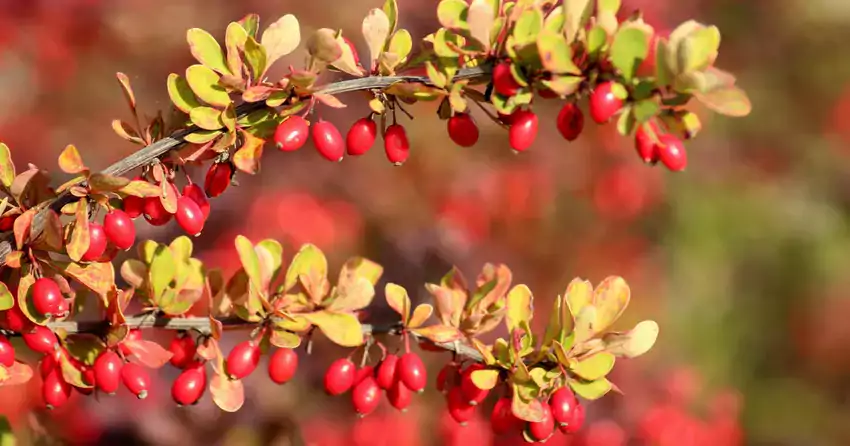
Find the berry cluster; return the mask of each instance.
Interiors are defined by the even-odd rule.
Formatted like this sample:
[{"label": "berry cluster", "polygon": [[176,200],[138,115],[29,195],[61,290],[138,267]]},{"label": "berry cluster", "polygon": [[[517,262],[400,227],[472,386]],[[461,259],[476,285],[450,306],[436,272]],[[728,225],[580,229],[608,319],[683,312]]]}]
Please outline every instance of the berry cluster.
[{"label": "berry cluster", "polygon": [[[165,179],[155,186],[163,191],[163,195],[146,197],[127,196],[123,201],[123,206],[127,216],[133,219],[143,216],[148,223],[154,226],[162,226],[175,219],[180,227],[189,235],[195,236],[201,233],[210,212],[210,205],[207,197],[220,195],[230,183],[230,175],[226,174],[226,168],[220,168],[221,164],[213,164],[208,172],[205,183],[206,192],[190,180],[184,187],[181,194],[177,187],[171,180]],[[218,170],[225,170],[226,178],[226,184],[223,175],[215,175]],[[146,181],[144,177],[136,177],[134,181]]]}]

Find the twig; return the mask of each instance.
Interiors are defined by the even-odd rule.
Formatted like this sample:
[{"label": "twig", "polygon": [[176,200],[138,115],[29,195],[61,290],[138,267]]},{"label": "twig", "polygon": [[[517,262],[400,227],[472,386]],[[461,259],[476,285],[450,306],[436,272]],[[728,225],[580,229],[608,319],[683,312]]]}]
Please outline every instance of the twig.
[{"label": "twig", "polygon": [[[210,320],[205,317],[196,317],[174,318],[146,314],[126,317],[126,325],[132,329],[148,329],[153,328],[167,330],[179,330],[194,331],[206,335],[211,333]],[[63,321],[47,324],[52,330],[62,329],[67,333],[86,333],[103,334],[109,327],[109,321]],[[478,362],[484,361],[481,355],[474,347],[462,342],[436,343],[418,335],[414,332],[409,332],[410,336],[421,342],[427,343],[470,360]],[[365,335],[400,334],[400,328],[398,324],[388,325],[376,325],[362,324],[362,330]],[[225,330],[255,329],[257,325],[235,317],[228,317],[219,320]]]},{"label": "twig", "polygon": [[[167,153],[185,144],[185,137],[202,129],[193,126],[186,129],[180,130],[139,150],[106,168],[102,173],[113,175],[121,175],[145,165]],[[430,84],[429,78],[421,76],[372,76],[331,83],[319,89],[314,93],[333,94],[340,94],[350,92],[386,88],[394,84],[401,82]],[[55,199],[50,205],[36,215],[33,221],[30,233],[34,236],[40,234],[46,221],[47,209],[58,212],[62,207],[76,198],[66,191]],[[489,75],[490,68],[486,66],[467,68],[459,70],[454,80],[474,79]],[[4,266],[6,256],[13,250],[14,234],[9,234],[5,240],[0,241],[0,266]],[[263,102],[241,104],[236,110],[238,117],[242,117],[252,112],[267,107]]]}]

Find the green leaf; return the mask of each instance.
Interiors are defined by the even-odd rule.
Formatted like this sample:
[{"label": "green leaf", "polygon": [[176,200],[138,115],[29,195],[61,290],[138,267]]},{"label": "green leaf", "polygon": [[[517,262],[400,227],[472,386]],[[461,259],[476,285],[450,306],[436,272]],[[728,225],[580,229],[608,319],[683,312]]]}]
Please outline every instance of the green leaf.
[{"label": "green leaf", "polygon": [[557,34],[552,31],[545,30],[537,37],[537,45],[541,63],[544,68],[552,73],[561,74],[581,74],[581,70],[576,66],[572,59],[572,51],[570,46],[561,34]]},{"label": "green leaf", "polygon": [[509,332],[512,332],[521,325],[521,323],[530,321],[533,316],[533,296],[529,288],[525,285],[517,285],[509,291],[507,298],[507,310],[506,321]]},{"label": "green leaf", "polygon": [[259,258],[255,250],[253,245],[249,239],[239,234],[235,240],[235,244],[241,263],[251,282],[257,291],[264,290]]},{"label": "green leaf", "polygon": [[400,63],[404,61],[410,53],[412,49],[412,39],[410,33],[404,29],[400,29],[393,34],[388,46],[388,51],[397,55],[398,55]]},{"label": "green leaf", "polygon": [[223,134],[223,130],[208,131],[210,130],[201,130],[189,134],[184,137],[184,140],[190,143],[197,144],[204,144],[215,139],[219,136]]},{"label": "green leaf", "polygon": [[638,67],[646,57],[648,52],[648,41],[647,36],[644,32],[637,28],[622,28],[615,34],[610,50],[610,58],[613,65],[623,76],[627,81],[633,78]]},{"label": "green leaf", "polygon": [[204,30],[197,28],[188,29],[187,35],[187,39],[192,54],[198,62],[211,69],[221,74],[231,74],[221,47],[214,37]]},{"label": "green leaf", "polygon": [[551,79],[542,81],[542,84],[560,96],[566,96],[574,94],[579,88],[584,78],[580,76],[560,76],[554,75]]},{"label": "green leaf", "polygon": [[594,332],[598,333],[606,331],[624,312],[630,300],[630,289],[626,282],[623,278],[616,276],[610,276],[603,280],[597,287],[594,292],[593,304],[597,310],[597,317],[593,327]]},{"label": "green leaf", "polygon": [[623,107],[619,113],[619,115],[616,126],[617,130],[620,135],[627,136],[631,135],[638,123],[633,114],[633,106],[630,104]]},{"label": "green leaf", "polygon": [[437,69],[436,65],[430,61],[425,62],[426,73],[431,83],[435,86],[440,88],[444,88],[447,86],[448,80],[446,75]]},{"label": "green leaf", "polygon": [[749,115],[752,109],[751,103],[746,93],[741,89],[735,86],[729,86],[715,89],[705,93],[695,92],[694,97],[710,109],[723,115],[734,117],[743,117]]},{"label": "green leaf", "polygon": [[639,357],[649,351],[656,343],[659,332],[659,326],[655,321],[649,320],[638,323],[631,331],[624,333],[609,333],[603,336],[603,342],[607,351],[616,356],[621,356],[629,358]]},{"label": "green leaf", "polygon": [[564,0],[564,6],[563,13],[565,17],[564,33],[569,43],[574,42],[580,30],[584,28],[591,16],[594,4],[591,0]]},{"label": "green leaf", "polygon": [[253,38],[249,36],[245,42],[244,54],[245,60],[252,73],[255,80],[260,79],[264,76],[265,71],[267,67],[267,56],[265,48]]},{"label": "green leaf", "polygon": [[156,302],[165,292],[176,278],[177,264],[171,251],[166,245],[159,245],[154,253],[149,272],[149,281],[151,285],[152,299]]},{"label": "green leaf", "polygon": [[243,65],[240,51],[244,50],[244,44],[248,36],[248,34],[240,24],[232,21],[226,28],[225,37],[226,56],[229,69],[236,76],[241,78],[243,71]]},{"label": "green leaf", "polygon": [[437,7],[437,15],[439,23],[444,27],[448,29],[464,30],[468,29],[467,17],[468,7],[465,1],[461,0],[442,0]]},{"label": "green leaf", "polygon": [[570,368],[571,371],[582,378],[589,381],[594,381],[604,377],[613,369],[615,362],[615,356],[608,352],[600,352],[573,364]]},{"label": "green leaf", "polygon": [[254,249],[258,257],[262,277],[263,285],[262,289],[268,289],[269,286],[275,279],[280,272],[283,262],[283,248],[281,244],[275,240],[271,239],[265,239],[257,244]]},{"label": "green leaf", "polygon": [[192,109],[202,106],[201,105],[191,88],[184,78],[174,73],[168,75],[167,86],[168,94],[174,106],[188,115]]},{"label": "green leaf", "polygon": [[193,124],[203,129],[212,131],[219,130],[224,126],[222,119],[222,112],[219,110],[211,107],[201,106],[190,110],[190,118]]},{"label": "green leaf", "polygon": [[514,40],[515,46],[519,46],[528,45],[534,43],[542,30],[544,21],[542,11],[537,7],[524,10],[517,20],[513,30],[512,36]]},{"label": "green leaf", "polygon": [[[559,5],[550,11],[544,20],[544,30],[553,32],[562,36],[566,22],[563,10],[563,6]],[[567,39],[568,44],[572,42],[572,40]]]},{"label": "green leaf", "polygon": [[364,340],[360,323],[355,315],[348,313],[340,313],[325,311],[309,313],[300,315],[318,327],[328,339],[337,344],[344,347],[355,347],[363,344]]},{"label": "green leaf", "polygon": [[398,25],[398,6],[396,0],[385,0],[382,9],[389,21],[389,32],[394,33]]},{"label": "green leaf", "polygon": [[602,397],[612,390],[613,386],[612,383],[605,378],[602,378],[597,380],[588,382],[583,382],[575,380],[570,380],[569,385],[577,395],[587,400],[596,400]]},{"label": "green leaf", "polygon": [[262,36],[261,43],[265,50],[267,61],[267,66],[271,66],[277,60],[291,53],[297,48],[300,43],[300,26],[296,17],[290,13],[282,17],[267,27]]},{"label": "green leaf", "polygon": [[219,81],[220,77],[212,70],[202,65],[192,65],[186,71],[186,78],[191,89],[200,99],[209,104],[220,108],[224,108],[231,103],[230,97],[223,87],[219,86]]},{"label": "green leaf", "polygon": [[97,336],[89,334],[72,334],[67,337],[64,344],[68,352],[76,359],[89,366],[93,365],[98,356],[107,348]]},{"label": "green leaf", "polygon": [[15,299],[4,283],[0,282],[0,311],[4,311],[14,307]]},{"label": "green leaf", "polygon": [[716,26],[710,26],[701,28],[692,32],[686,37],[680,41],[677,50],[677,62],[679,67],[682,72],[698,71],[705,69],[716,59],[718,52],[721,39],[720,32]]},{"label": "green leaf", "polygon": [[[14,434],[11,428],[11,426],[6,416],[0,416],[0,446],[16,446],[17,442]],[[1,384],[3,380],[0,380]]]},{"label": "green leaf", "polygon": [[12,184],[16,175],[15,171],[15,167],[11,157],[11,153],[9,147],[4,143],[0,143],[0,182],[4,187],[9,188]]},{"label": "green leaf", "polygon": [[607,43],[608,36],[605,30],[600,25],[596,25],[587,33],[587,50],[590,55],[596,55],[604,49]]},{"label": "green leaf", "polygon": [[633,104],[632,109],[634,117],[638,124],[644,123],[659,114],[661,108],[659,102],[654,98],[648,98],[636,102]]},{"label": "green leaf", "polygon": [[284,284],[284,291],[289,291],[298,281],[298,277],[303,274],[308,275],[317,275],[320,277],[327,277],[328,265],[326,257],[320,249],[314,245],[309,243],[303,245],[293,259],[286,273]]},{"label": "green leaf", "polygon": [[237,23],[241,25],[248,35],[252,36],[256,38],[258,36],[259,28],[259,22],[260,18],[258,14],[252,13],[248,14],[238,21]]},{"label": "green leaf", "polygon": [[659,86],[664,86],[671,85],[677,73],[677,70],[675,66],[675,60],[671,51],[671,47],[666,39],[660,37],[656,39],[655,61],[656,73],[655,72],[656,82]]}]

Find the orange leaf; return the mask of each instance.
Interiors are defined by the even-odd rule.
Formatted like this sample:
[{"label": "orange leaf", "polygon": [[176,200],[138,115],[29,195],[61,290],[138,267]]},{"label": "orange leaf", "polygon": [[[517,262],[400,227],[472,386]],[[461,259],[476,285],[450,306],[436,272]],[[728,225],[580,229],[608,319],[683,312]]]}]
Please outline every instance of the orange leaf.
[{"label": "orange leaf", "polygon": [[461,339],[462,335],[459,329],[441,324],[415,329],[411,330],[418,335],[426,338],[436,343],[446,343]]},{"label": "orange leaf", "polygon": [[406,289],[399,285],[392,283],[387,283],[385,287],[385,298],[390,307],[401,316],[402,322],[406,325],[410,317],[411,305],[412,305]]},{"label": "orange leaf", "polygon": [[130,108],[135,114],[136,106],[136,101],[134,93],[131,87],[129,79],[127,75],[118,71],[116,74],[117,81],[118,80]]},{"label": "orange leaf", "polygon": [[69,257],[77,263],[87,251],[90,243],[90,236],[88,216],[88,206],[85,199],[81,199],[77,207],[76,218],[74,229],[69,242],[66,248]]},{"label": "orange leaf", "polygon": [[59,166],[62,171],[69,174],[79,174],[87,171],[87,169],[83,162],[79,152],[74,145],[68,145],[59,156]]},{"label": "orange leaf", "polygon": [[137,362],[146,367],[155,369],[164,366],[171,358],[173,354],[155,342],[141,339],[137,340],[125,340],[123,344],[130,352]]},{"label": "orange leaf", "polygon": [[242,135],[244,139],[243,146],[233,155],[233,162],[239,170],[252,175],[258,173],[260,169],[260,160],[263,154],[264,140],[253,135],[248,132],[242,131]]},{"label": "orange leaf", "polygon": [[137,180],[133,180],[118,191],[129,196],[130,195],[140,197],[156,197],[160,195],[161,191],[159,187],[146,181]]},{"label": "orange leaf", "polygon": [[33,370],[29,365],[19,362],[15,362],[12,367],[6,368],[0,367],[0,386],[5,386],[18,385],[26,383],[33,377]]},{"label": "orange leaf", "polygon": [[236,412],[241,408],[244,402],[244,388],[241,380],[230,380],[221,374],[217,374],[212,377],[209,388],[214,402],[221,409],[227,412]]},{"label": "orange leaf", "polygon": [[33,220],[37,212],[37,209],[29,209],[15,220],[14,225],[14,232],[17,248],[20,250],[29,237]]},{"label": "orange leaf", "polygon": [[114,268],[111,262],[99,263],[90,263],[85,265],[71,262],[67,262],[51,261],[51,265],[61,271],[63,275],[72,279],[85,286],[105,299],[114,284]]}]

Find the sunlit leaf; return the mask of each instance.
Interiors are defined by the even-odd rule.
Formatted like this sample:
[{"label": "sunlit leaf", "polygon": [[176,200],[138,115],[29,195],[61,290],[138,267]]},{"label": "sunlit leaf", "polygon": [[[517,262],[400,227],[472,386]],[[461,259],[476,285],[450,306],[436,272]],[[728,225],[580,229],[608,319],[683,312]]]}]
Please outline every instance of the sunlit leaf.
[{"label": "sunlit leaf", "polygon": [[406,325],[410,328],[415,328],[419,327],[425,323],[432,315],[434,310],[432,305],[428,304],[420,304],[414,308],[414,310]]},{"label": "sunlit leaf", "polygon": [[370,52],[369,67],[374,67],[376,61],[383,50],[391,31],[390,30],[391,23],[387,15],[383,10],[375,8],[369,11],[368,15],[364,19],[362,25],[362,33],[366,42]]},{"label": "sunlit leaf", "polygon": [[66,247],[68,255],[73,261],[79,261],[88,249],[90,242],[90,235],[88,215],[88,207],[86,199],[80,199],[77,209],[73,232],[71,233],[71,237]]},{"label": "sunlit leaf", "polygon": [[357,317],[349,313],[341,313],[325,311],[302,314],[301,316],[317,326],[328,339],[337,344],[344,347],[355,347],[361,345],[364,341],[361,325]]},{"label": "sunlit leaf", "polygon": [[512,398],[512,413],[521,420],[532,422],[538,422],[543,420],[545,415],[542,404],[539,400],[535,399],[524,400],[520,393],[520,386],[514,384],[514,394]]},{"label": "sunlit leaf", "polygon": [[573,317],[577,316],[584,306],[590,303],[593,297],[593,286],[589,281],[578,278],[574,278],[568,286],[565,292],[566,301]]},{"label": "sunlit leaf", "polygon": [[66,262],[50,261],[51,265],[58,270],[62,272],[63,275],[73,279],[99,295],[103,300],[111,289],[114,283],[114,269],[111,262],[80,264],[72,262]]},{"label": "sunlit leaf", "polygon": [[403,324],[407,324],[409,319],[412,305],[406,289],[399,285],[392,283],[387,283],[385,287],[385,295],[388,305],[397,313],[401,316]]},{"label": "sunlit leaf", "polygon": [[16,175],[14,163],[11,158],[11,152],[8,146],[4,143],[0,143],[0,182],[4,187],[9,188],[11,185]]},{"label": "sunlit leaf", "polygon": [[363,309],[369,306],[373,299],[375,294],[375,289],[371,282],[367,279],[363,277],[359,277],[356,281],[342,283],[338,284],[335,295],[328,308],[333,311],[355,311]]},{"label": "sunlit leaf", "polygon": [[597,312],[597,317],[592,330],[597,333],[602,332],[609,328],[622,314],[625,310],[630,300],[630,290],[627,284],[623,278],[615,276],[611,276],[603,280],[594,291],[593,304],[596,308]]},{"label": "sunlit leaf", "polygon": [[318,277],[326,277],[328,268],[327,260],[325,256],[319,248],[311,244],[304,244],[294,257],[286,273],[284,284],[284,290],[289,291],[298,281],[298,277],[303,274],[308,275],[312,273]]},{"label": "sunlit leaf", "polygon": [[659,331],[659,326],[655,321],[648,320],[638,323],[631,331],[624,333],[610,333],[603,336],[603,340],[607,351],[614,355],[632,358],[640,356],[649,351],[654,345],[657,339]]},{"label": "sunlit leaf", "polygon": [[230,97],[225,89],[219,85],[219,75],[209,68],[203,65],[192,65],[186,69],[186,79],[191,89],[200,99],[209,104],[218,107],[223,108],[231,103]]},{"label": "sunlit leaf", "polygon": [[285,348],[294,349],[301,345],[301,337],[294,333],[281,329],[273,329],[269,340],[272,345],[279,348]]},{"label": "sunlit leaf", "polygon": [[605,377],[613,368],[615,363],[615,356],[607,352],[600,352],[573,364],[570,368],[571,371],[585,380],[592,381]]},{"label": "sunlit leaf", "polygon": [[266,50],[259,42],[252,37],[249,36],[245,41],[244,50],[244,56],[246,64],[250,68],[254,78],[259,79],[263,76],[268,66]]},{"label": "sunlit leaf", "polygon": [[242,265],[250,280],[252,285],[258,290],[263,290],[263,285],[262,276],[260,266],[259,259],[250,240],[240,234],[235,240],[235,245]]},{"label": "sunlit leaf", "polygon": [[221,74],[231,74],[221,47],[214,37],[204,30],[197,28],[192,28],[187,31],[187,39],[192,54],[198,62]]},{"label": "sunlit leaf", "polygon": [[171,282],[175,280],[177,272],[177,263],[170,249],[163,245],[159,245],[154,253],[150,267],[148,280],[151,285],[152,298],[155,302],[161,297],[170,286]]},{"label": "sunlit leaf", "polygon": [[73,145],[68,145],[60,154],[58,163],[61,170],[66,173],[71,174],[77,174],[85,172],[87,169],[77,148]]},{"label": "sunlit leaf", "polygon": [[146,367],[155,369],[164,366],[171,358],[174,355],[156,342],[142,339],[127,339],[122,344],[130,353],[135,360],[140,364]]},{"label": "sunlit leaf", "polygon": [[231,380],[222,374],[214,374],[210,382],[209,390],[216,405],[222,410],[228,412],[235,412],[239,410],[244,403],[244,387],[241,380]]},{"label": "sunlit leaf", "polygon": [[491,390],[499,383],[499,370],[495,369],[483,369],[479,370],[473,371],[471,375],[471,379],[477,388],[484,390]]},{"label": "sunlit leaf", "polygon": [[196,97],[187,81],[182,77],[174,73],[170,73],[167,79],[167,90],[172,103],[181,111],[188,115],[192,109],[202,106]]},{"label": "sunlit leaf", "polygon": [[15,301],[14,297],[8,289],[5,283],[0,282],[0,311],[8,310],[14,306]]},{"label": "sunlit leaf", "polygon": [[459,329],[450,326],[439,324],[413,329],[411,330],[418,335],[426,338],[436,343],[446,343],[460,340],[463,336]]},{"label": "sunlit leaf", "polygon": [[276,61],[280,58],[289,54],[297,48],[300,43],[300,26],[296,17],[291,14],[287,14],[268,26],[262,35],[261,43],[265,48],[267,60],[267,66],[271,66]]},{"label": "sunlit leaf", "polygon": [[190,113],[189,113],[192,123],[205,130],[218,130],[225,126],[222,121],[222,112],[214,108],[202,106],[191,109]]},{"label": "sunlit leaf", "polygon": [[506,319],[508,330],[512,332],[515,328],[519,327],[521,323],[530,321],[533,316],[533,296],[529,288],[525,285],[518,285],[511,289],[507,296],[507,312]]},{"label": "sunlit leaf", "polygon": [[595,400],[602,397],[612,390],[612,383],[605,378],[602,378],[597,380],[588,382],[583,382],[575,380],[570,380],[569,385],[577,395],[587,400]]}]

